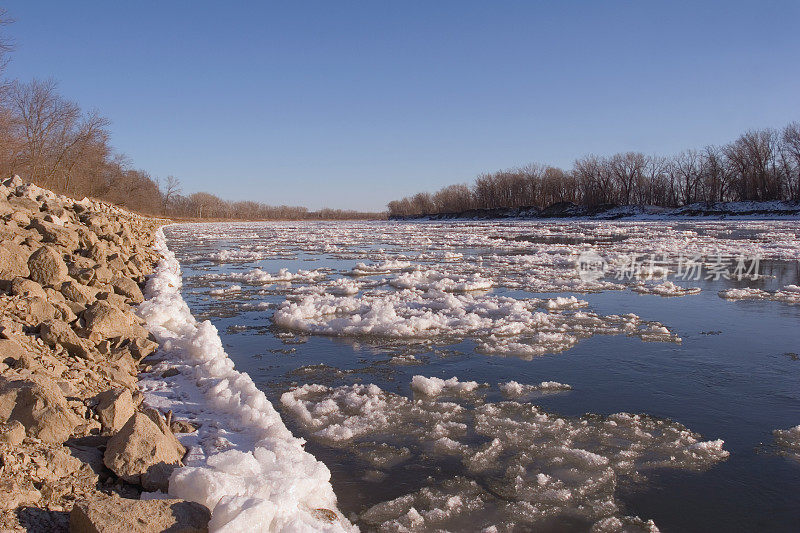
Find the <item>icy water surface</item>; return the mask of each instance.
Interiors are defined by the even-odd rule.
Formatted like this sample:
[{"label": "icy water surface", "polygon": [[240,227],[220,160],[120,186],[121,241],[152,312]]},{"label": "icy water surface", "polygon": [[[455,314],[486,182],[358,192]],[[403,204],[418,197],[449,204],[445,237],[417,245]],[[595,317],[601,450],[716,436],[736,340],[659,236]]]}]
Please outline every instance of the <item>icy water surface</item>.
[{"label": "icy water surface", "polygon": [[[306,448],[328,465],[342,511],[364,530],[530,531],[796,531],[800,518],[800,432],[772,433],[800,425],[800,301],[797,222],[711,222],[383,223],[274,223],[173,225],[164,230],[184,269],[184,296],[196,316],[212,320],[238,369],[247,372],[281,412],[288,427],[308,440]],[[601,258],[605,271],[601,278],[579,270],[584,257]],[[758,267],[759,279],[725,279],[738,267]],[[682,276],[693,264],[700,276]]]}]

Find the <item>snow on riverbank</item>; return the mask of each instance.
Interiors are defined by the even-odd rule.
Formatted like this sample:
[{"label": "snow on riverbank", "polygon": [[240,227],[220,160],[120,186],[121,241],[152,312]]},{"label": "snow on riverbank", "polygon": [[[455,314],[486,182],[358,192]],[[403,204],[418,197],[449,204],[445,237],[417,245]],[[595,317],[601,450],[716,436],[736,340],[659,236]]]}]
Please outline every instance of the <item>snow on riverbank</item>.
[{"label": "snow on riverbank", "polygon": [[148,404],[200,424],[200,429],[183,440],[189,450],[184,467],[175,470],[170,480],[169,495],[200,502],[212,511],[211,530],[228,532],[249,531],[277,531],[340,532],[357,530],[338,511],[328,468],[303,449],[304,441],[293,436],[283,423],[278,413],[248,375],[235,370],[213,325],[209,321],[197,322],[181,296],[181,270],[175,256],[167,247],[163,233],[159,231],[156,246],[163,257],[147,286],[148,300],[140,306],[139,312],[161,345],[160,356],[166,360],[155,367],[162,372],[166,366],[178,368],[179,373],[171,377],[161,377],[160,372],[143,378],[140,384]]}]

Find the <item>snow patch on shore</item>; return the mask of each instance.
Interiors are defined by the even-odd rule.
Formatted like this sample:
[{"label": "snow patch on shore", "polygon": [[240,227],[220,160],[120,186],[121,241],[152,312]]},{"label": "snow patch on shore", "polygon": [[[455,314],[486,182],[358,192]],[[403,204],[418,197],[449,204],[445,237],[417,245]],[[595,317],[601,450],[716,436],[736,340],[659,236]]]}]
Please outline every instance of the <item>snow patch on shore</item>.
[{"label": "snow patch on shore", "polygon": [[159,355],[181,370],[180,374],[167,380],[153,376],[143,379],[141,385],[148,403],[162,410],[171,409],[176,417],[185,417],[201,424],[199,431],[183,439],[190,450],[185,460],[186,466],[175,470],[170,479],[169,495],[200,502],[212,511],[211,530],[229,532],[249,530],[272,531],[342,532],[357,530],[338,511],[328,468],[303,449],[304,440],[293,436],[271,404],[246,373],[238,372],[225,352],[216,329],[209,321],[197,322],[181,296],[181,270],[175,256],[167,247],[163,232],[158,231],[157,247],[162,256],[154,275],[148,280],[146,292],[149,298],[137,310],[161,345]]}]

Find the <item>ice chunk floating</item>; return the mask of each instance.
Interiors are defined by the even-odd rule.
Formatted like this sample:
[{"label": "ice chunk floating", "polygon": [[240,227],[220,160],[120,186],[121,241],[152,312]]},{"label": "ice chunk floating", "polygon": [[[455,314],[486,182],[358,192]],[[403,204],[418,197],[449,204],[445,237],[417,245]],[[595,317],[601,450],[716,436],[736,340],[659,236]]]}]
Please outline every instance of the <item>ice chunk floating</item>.
[{"label": "ice chunk floating", "polygon": [[[360,520],[381,531],[481,531],[516,531],[548,526],[555,519],[589,526],[602,531],[654,531],[654,524],[621,513],[614,495],[619,478],[641,478],[646,471],[658,468],[705,469],[728,457],[721,440],[706,441],[680,424],[650,416],[619,413],[606,416],[560,417],[534,405],[512,401],[489,403],[468,400],[463,404],[436,398],[443,393],[466,398],[479,387],[476,382],[462,381],[455,377],[445,380],[415,375],[410,386],[421,395],[414,400],[382,390],[374,385],[355,385],[332,388],[320,385],[306,385],[285,393],[280,402],[314,438],[333,446],[351,448],[375,469],[383,469],[401,462],[424,462],[426,457],[455,457],[464,465],[460,474],[443,482],[374,506],[363,513]],[[518,383],[513,382],[503,385],[505,393],[524,394]],[[538,389],[563,390],[569,386],[552,382],[542,382]]]}]

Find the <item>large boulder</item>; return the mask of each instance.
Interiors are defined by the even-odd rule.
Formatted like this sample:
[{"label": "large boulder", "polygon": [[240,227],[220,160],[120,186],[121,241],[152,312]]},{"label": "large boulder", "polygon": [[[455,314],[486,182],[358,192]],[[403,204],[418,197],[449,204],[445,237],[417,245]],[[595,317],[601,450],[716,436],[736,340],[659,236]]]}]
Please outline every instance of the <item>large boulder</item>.
[{"label": "large boulder", "polygon": [[136,412],[119,431],[108,442],[104,458],[104,464],[121,478],[129,483],[141,485],[145,490],[167,490],[169,477],[173,469],[179,466],[186,451],[157,412]]},{"label": "large boulder", "polygon": [[33,253],[28,260],[28,267],[30,271],[29,278],[43,286],[52,285],[58,285],[68,277],[68,269],[61,254],[56,250],[49,246],[43,246]]},{"label": "large boulder", "polygon": [[79,419],[71,409],[57,385],[43,378],[14,380],[12,381],[0,376],[0,421],[18,420],[25,427],[26,433],[29,437],[35,437],[49,443],[60,443],[65,441],[79,423]]},{"label": "large boulder", "polygon": [[56,317],[61,315],[51,303],[45,298],[37,296],[30,296],[23,300],[25,307],[25,313],[24,320],[30,325],[35,326],[42,322]]},{"label": "large boulder", "polygon": [[35,218],[31,223],[30,228],[38,232],[42,237],[43,242],[53,243],[55,245],[61,246],[71,251],[75,250],[79,245],[79,237],[76,231],[60,226],[56,224]]},{"label": "large boulder", "polygon": [[0,444],[9,444],[13,446],[16,446],[23,442],[23,441],[26,436],[26,431],[24,426],[17,420],[8,420],[10,421],[0,423]]},{"label": "large boulder", "polygon": [[96,398],[98,403],[95,409],[105,434],[113,434],[122,429],[134,413],[135,409],[133,398],[130,389],[112,389],[98,394]]},{"label": "large boulder", "polygon": [[70,280],[63,283],[60,288],[61,294],[70,301],[85,305],[90,304],[96,300],[97,289],[80,283],[74,280]]},{"label": "large boulder", "polygon": [[106,243],[100,241],[96,241],[88,250],[88,257],[98,263],[104,264],[107,260],[108,250]]},{"label": "large boulder", "polygon": [[12,280],[10,293],[13,295],[24,296],[35,296],[46,299],[47,295],[42,286],[32,280],[22,277],[17,277]]},{"label": "large boulder", "polygon": [[119,294],[129,299],[134,303],[138,304],[143,302],[144,298],[141,290],[137,283],[131,279],[123,276],[117,276],[112,279],[110,284],[114,289],[115,293]]},{"label": "large boulder", "polygon": [[16,341],[12,339],[0,339],[0,362],[5,362],[10,364],[28,355],[28,351]]},{"label": "large boulder", "polygon": [[31,213],[35,213],[39,212],[40,204],[36,201],[24,196],[12,196],[8,198],[10,204],[15,210],[24,211]]},{"label": "large boulder", "polygon": [[87,308],[83,315],[86,329],[91,334],[104,338],[109,338],[128,335],[131,329],[132,323],[130,319],[119,309],[113,305],[103,300],[99,300]]},{"label": "large boulder", "polygon": [[9,242],[4,241],[0,247],[0,279],[6,280],[10,280],[18,276],[23,277],[28,277],[30,273],[28,266],[28,258],[30,255],[30,251],[22,246]]},{"label": "large boulder", "polygon": [[92,495],[91,499],[80,501],[74,505],[70,515],[70,533],[159,533],[163,532],[178,533],[203,533],[208,531],[210,512],[206,507],[198,503],[175,499],[136,500],[107,495],[98,492]]},{"label": "large boulder", "polygon": [[39,332],[40,336],[45,343],[52,347],[59,345],[63,346],[71,355],[83,358],[89,358],[89,351],[85,345],[85,341],[78,336],[71,328],[68,324],[62,321],[53,319],[45,321],[39,324]]}]

